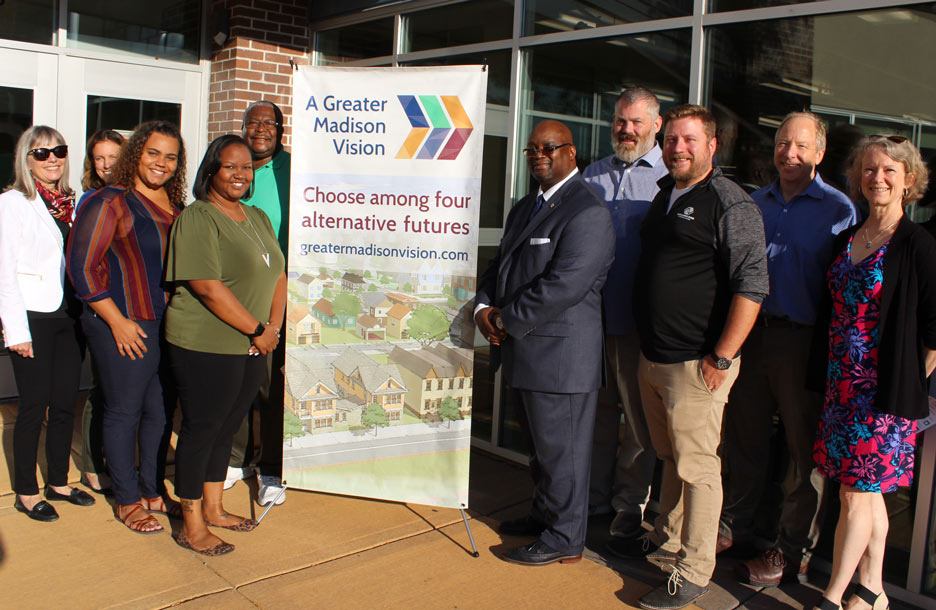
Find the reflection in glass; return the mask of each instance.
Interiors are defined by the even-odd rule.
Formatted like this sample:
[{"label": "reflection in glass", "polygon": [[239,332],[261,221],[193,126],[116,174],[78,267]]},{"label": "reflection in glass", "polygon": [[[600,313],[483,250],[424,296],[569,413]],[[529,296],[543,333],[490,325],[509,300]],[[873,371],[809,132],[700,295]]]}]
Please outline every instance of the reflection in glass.
[{"label": "reflection in glass", "polygon": [[[493,421],[494,375],[490,367],[490,346],[479,332],[475,332],[475,348],[472,405],[472,436],[490,442],[492,439]],[[477,275],[479,279],[488,266],[489,262],[496,254],[497,246],[481,246],[478,250],[478,260]]]},{"label": "reflection in glass", "polygon": [[817,1],[815,0],[708,0],[708,12],[732,11],[747,9],[789,5]]},{"label": "reflection in glass", "polygon": [[527,36],[562,31],[580,30],[606,26],[690,15],[692,12],[693,0],[635,0],[624,2],[597,2],[582,0],[526,0],[524,14],[523,35]]},{"label": "reflection in glass", "polygon": [[393,55],[393,34],[394,30],[393,17],[369,22],[350,25],[343,27],[315,33],[315,48],[317,56],[317,65],[323,66],[343,63],[359,59]]},{"label": "reflection in glass", "polygon": [[56,18],[55,4],[54,0],[20,0],[16,1],[0,2],[0,38],[40,44],[53,44]]},{"label": "reflection in glass", "polygon": [[0,87],[0,190],[4,190],[13,181],[14,173],[13,167],[15,146],[20,136],[33,123],[33,90],[8,87]]},{"label": "reflection in glass", "polygon": [[197,63],[199,54],[198,37],[200,22],[200,3],[196,0],[149,0],[145,2],[128,2],[109,0],[68,0],[68,47],[75,48],[128,53],[189,63]]},{"label": "reflection in glass", "polygon": [[487,103],[508,106],[509,102],[510,50],[479,53],[453,55],[409,62],[401,62],[401,65],[422,66],[461,65],[488,65]]},{"label": "reflection in glass", "polygon": [[484,228],[502,228],[504,223],[504,209],[507,156],[507,137],[485,135],[482,164],[482,176],[480,218],[480,226]]},{"label": "reflection in glass", "polygon": [[180,126],[181,112],[181,104],[171,103],[88,95],[86,133],[90,134],[100,129],[112,129],[128,134],[133,131],[136,126],[145,121],[154,120],[164,120]]},{"label": "reflection in glass", "polygon": [[470,11],[458,4],[405,15],[406,36],[404,38],[404,52],[408,52],[506,39],[510,39],[512,35],[513,9],[513,0],[477,0],[471,3]]}]

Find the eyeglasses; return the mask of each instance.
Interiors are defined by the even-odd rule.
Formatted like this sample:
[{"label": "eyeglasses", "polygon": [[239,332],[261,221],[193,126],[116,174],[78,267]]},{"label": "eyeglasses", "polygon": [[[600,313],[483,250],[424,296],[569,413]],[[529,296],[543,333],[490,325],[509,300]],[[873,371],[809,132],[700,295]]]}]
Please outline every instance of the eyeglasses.
[{"label": "eyeglasses", "polygon": [[521,151],[527,158],[534,158],[542,154],[546,156],[550,156],[557,150],[563,147],[573,145],[570,143],[564,143],[566,144],[554,145],[547,144],[540,148],[526,148]]},{"label": "eyeglasses", "polygon": [[260,120],[253,119],[245,122],[245,127],[249,129],[256,129],[261,125],[268,129],[273,129],[279,127],[280,123],[270,119]]},{"label": "eyeglasses", "polygon": [[908,141],[908,139],[902,136],[896,135],[891,135],[877,134],[869,137],[874,138],[886,139],[896,144],[900,144]]},{"label": "eyeglasses", "polygon": [[62,159],[66,157],[68,153],[68,149],[67,145],[59,145],[52,148],[43,147],[32,149],[27,153],[30,154],[38,161],[45,161],[49,158],[50,154],[54,154],[57,158]]}]

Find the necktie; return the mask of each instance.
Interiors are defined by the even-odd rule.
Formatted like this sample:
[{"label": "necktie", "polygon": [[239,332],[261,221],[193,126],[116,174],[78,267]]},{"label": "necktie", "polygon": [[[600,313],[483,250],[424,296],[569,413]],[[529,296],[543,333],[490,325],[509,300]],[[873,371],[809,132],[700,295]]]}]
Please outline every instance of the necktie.
[{"label": "necktie", "polygon": [[537,198],[535,205],[529,217],[528,222],[531,221],[540,210],[545,202],[545,197],[541,193]]}]

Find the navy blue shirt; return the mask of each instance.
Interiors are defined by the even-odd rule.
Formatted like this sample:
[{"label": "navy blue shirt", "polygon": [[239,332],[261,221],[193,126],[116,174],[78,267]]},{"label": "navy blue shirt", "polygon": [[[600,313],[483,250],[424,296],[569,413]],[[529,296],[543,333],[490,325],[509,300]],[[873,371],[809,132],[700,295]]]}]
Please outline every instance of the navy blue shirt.
[{"label": "navy blue shirt", "polygon": [[761,211],[764,225],[770,286],[769,294],[762,306],[761,313],[766,316],[787,318],[800,324],[811,325],[815,322],[819,300],[828,267],[833,255],[833,244],[835,236],[858,222],[858,210],[845,194],[823,182],[818,173],[804,192],[785,203],[778,181],[756,191],[751,196]]}]

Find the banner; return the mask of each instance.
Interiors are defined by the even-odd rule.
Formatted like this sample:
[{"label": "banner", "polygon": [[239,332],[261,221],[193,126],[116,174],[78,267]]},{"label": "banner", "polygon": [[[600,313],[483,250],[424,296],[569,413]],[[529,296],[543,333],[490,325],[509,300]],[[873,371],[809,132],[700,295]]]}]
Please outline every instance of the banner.
[{"label": "banner", "polygon": [[471,307],[476,287],[478,228],[487,72],[483,66],[366,68],[301,67],[294,80],[293,133],[289,237],[286,374],[283,479],[288,487],[455,508],[467,508],[474,336]]}]

